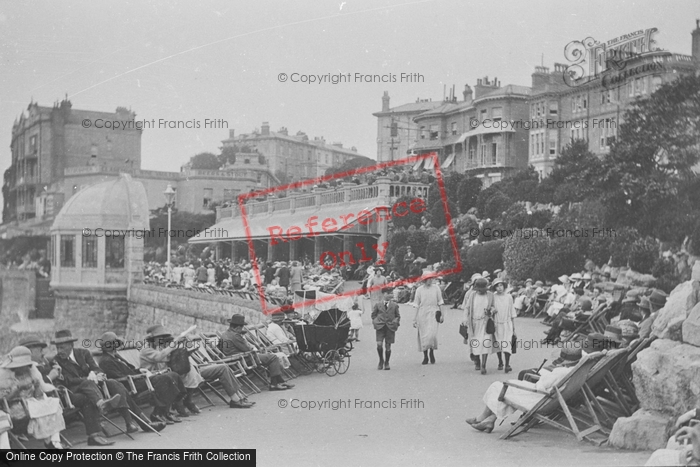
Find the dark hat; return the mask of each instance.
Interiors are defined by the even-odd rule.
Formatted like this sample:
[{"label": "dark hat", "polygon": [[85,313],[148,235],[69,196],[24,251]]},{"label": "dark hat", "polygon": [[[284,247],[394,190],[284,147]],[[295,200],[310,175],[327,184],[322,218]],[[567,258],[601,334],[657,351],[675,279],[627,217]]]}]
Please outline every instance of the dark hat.
[{"label": "dark hat", "polygon": [[592,333],[587,336],[586,340],[583,344],[583,350],[589,353],[599,352],[605,350],[610,347],[608,338],[607,340],[604,335],[599,333]]},{"label": "dark hat", "polygon": [[37,335],[28,335],[20,341],[19,345],[27,348],[34,347],[38,346],[44,348],[48,345],[40,339]]},{"label": "dark hat", "polygon": [[592,309],[592,303],[590,299],[584,298],[580,300],[581,310],[581,311],[585,312],[587,311],[591,311]]},{"label": "dark hat", "polygon": [[60,330],[56,331],[54,340],[51,341],[52,344],[58,344],[70,342],[74,342],[78,340],[77,338],[73,338],[70,330]]},{"label": "dark hat", "polygon": [[475,288],[485,290],[488,286],[488,280],[482,277],[478,278],[474,281],[474,286]]},{"label": "dark hat", "polygon": [[31,351],[27,348],[23,346],[17,346],[11,350],[9,354],[7,354],[0,365],[0,367],[9,369],[30,366],[34,364],[31,358]]},{"label": "dark hat", "polygon": [[172,337],[172,334],[165,329],[162,325],[155,325],[147,328],[147,333],[146,340],[154,340],[160,337]]},{"label": "dark hat", "polygon": [[668,296],[665,292],[659,289],[654,289],[652,293],[649,298],[649,302],[653,305],[657,307],[663,307],[666,303]]},{"label": "dark hat", "polygon": [[604,337],[614,342],[620,343],[622,340],[622,331],[620,327],[613,325],[609,325],[605,327]]},{"label": "dark hat", "polygon": [[123,343],[123,340],[119,339],[115,333],[111,332],[105,332],[96,343],[97,347],[102,349],[113,350],[124,344]]},{"label": "dark hat", "polygon": [[247,324],[243,315],[239,314],[234,314],[229,321],[230,324],[236,326],[244,326]]},{"label": "dark hat", "polygon": [[573,366],[577,364],[582,357],[582,353],[581,346],[570,342],[561,349],[559,358],[553,361],[552,366]]},{"label": "dark hat", "polygon": [[640,309],[649,310],[650,312],[651,308],[651,304],[648,298],[646,297],[642,297],[637,305]]},{"label": "dark hat", "polygon": [[622,302],[622,303],[637,302],[639,297],[639,290],[635,289],[631,289],[626,292],[625,297]]}]

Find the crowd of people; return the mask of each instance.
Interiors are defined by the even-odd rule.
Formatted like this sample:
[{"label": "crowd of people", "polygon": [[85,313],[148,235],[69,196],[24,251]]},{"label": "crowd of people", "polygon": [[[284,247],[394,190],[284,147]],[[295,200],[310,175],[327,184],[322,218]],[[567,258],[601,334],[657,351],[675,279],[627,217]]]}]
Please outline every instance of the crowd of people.
[{"label": "crowd of people", "polygon": [[[229,321],[229,326],[220,334],[215,352],[209,355],[222,357],[198,362],[192,354],[192,348],[206,349],[202,336],[194,334],[196,325],[175,336],[160,324],[146,328],[146,337],[138,352],[139,365],[135,366],[120,354],[125,341],[112,332],[106,332],[93,341],[99,350],[99,361],[88,349],[74,346],[78,339],[68,330],[58,330],[50,343],[56,351],[46,352],[50,345],[36,336],[28,336],[7,354],[0,364],[0,398],[6,399],[9,410],[0,410],[0,449],[10,449],[9,428],[43,441],[47,449],[64,449],[60,434],[65,428],[64,407],[75,407],[81,415],[89,446],[109,446],[115,443],[105,437],[100,416],[113,410],[123,418],[126,433],[162,431],[166,426],[182,422],[181,418],[198,415],[200,411],[193,399],[202,384],[218,382],[228,398],[228,407],[236,409],[250,409],[256,402],[249,401],[235,373],[240,367],[236,356],[254,359],[269,375],[269,391],[289,390],[295,386],[284,379],[283,369],[290,367],[287,357],[283,352],[258,347],[245,337],[249,327],[244,315],[234,314]],[[285,313],[277,313],[266,325],[265,332],[271,343],[295,345],[295,338],[284,319]],[[135,399],[134,388],[139,395],[146,395],[152,410],[148,416]]]}]

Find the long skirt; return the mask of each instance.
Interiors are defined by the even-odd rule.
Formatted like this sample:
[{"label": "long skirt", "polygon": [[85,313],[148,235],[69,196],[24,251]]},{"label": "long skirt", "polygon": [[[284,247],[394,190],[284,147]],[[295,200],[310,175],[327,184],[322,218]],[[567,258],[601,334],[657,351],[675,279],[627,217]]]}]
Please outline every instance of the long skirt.
[{"label": "long skirt", "polygon": [[438,341],[437,337],[439,325],[436,319],[436,310],[423,309],[418,311],[417,321],[418,331],[418,350],[422,352],[432,349],[438,349]]},{"label": "long skirt", "polygon": [[[534,393],[513,387],[509,387],[506,393],[504,401],[499,401],[498,399],[503,387],[503,383],[499,381],[491,384],[484,395],[483,400],[487,407],[499,418],[504,418],[512,414],[518,410],[514,406],[522,407],[529,410],[537,404],[543,398],[542,394]],[[523,386],[530,386],[534,389],[536,386],[532,383],[522,381],[512,380],[513,382]]]}]

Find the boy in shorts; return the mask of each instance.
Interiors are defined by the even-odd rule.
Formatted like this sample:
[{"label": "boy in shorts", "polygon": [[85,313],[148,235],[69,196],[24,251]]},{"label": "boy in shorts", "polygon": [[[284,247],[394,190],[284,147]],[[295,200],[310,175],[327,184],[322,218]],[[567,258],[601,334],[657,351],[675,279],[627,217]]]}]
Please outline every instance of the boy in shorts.
[{"label": "boy in shorts", "polygon": [[[396,332],[400,324],[399,306],[393,299],[393,290],[390,288],[382,288],[383,301],[377,302],[373,307],[371,316],[373,325],[376,332],[377,350],[379,358],[378,370],[390,370],[389,362],[391,354],[391,346],[394,342]],[[386,344],[386,350],[384,350],[384,344]]]}]

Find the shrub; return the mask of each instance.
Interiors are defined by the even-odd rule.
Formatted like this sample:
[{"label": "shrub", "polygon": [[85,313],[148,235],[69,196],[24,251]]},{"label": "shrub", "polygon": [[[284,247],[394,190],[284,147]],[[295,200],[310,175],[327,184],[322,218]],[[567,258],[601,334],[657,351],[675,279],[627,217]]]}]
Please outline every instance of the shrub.
[{"label": "shrub", "polygon": [[[431,207],[429,212],[430,216],[430,220],[431,226],[439,229],[447,225],[447,218],[444,211],[442,200],[441,202],[436,203]],[[454,202],[448,199],[448,209],[451,217],[456,217],[458,214],[457,208]]]},{"label": "shrub", "polygon": [[503,269],[504,265],[503,260],[504,244],[504,240],[496,240],[489,242],[475,245],[462,249],[461,257],[462,261],[462,279],[466,281],[475,273],[482,273],[484,270],[492,272],[496,269]]},{"label": "shrub", "polygon": [[[422,224],[421,219],[423,214],[411,211],[410,204],[414,198],[408,195],[404,195],[397,199],[394,205],[404,202],[409,207],[406,214],[400,217],[398,216],[392,216],[392,223],[395,229],[407,229],[411,226],[420,227]],[[403,213],[404,211],[403,207],[399,207],[399,213]],[[393,212],[393,205],[392,208],[392,213]]]},{"label": "shrub", "polygon": [[505,211],[514,203],[507,195],[499,191],[493,194],[486,202],[484,206],[484,214],[486,218],[495,219],[500,218]]},{"label": "shrub", "polygon": [[568,274],[572,271],[583,269],[584,257],[579,249],[579,245],[575,237],[560,237],[550,238],[546,236],[544,231],[532,229],[525,229],[519,234],[506,239],[504,253],[504,264],[509,276],[516,280],[525,280],[528,276],[542,280],[553,280],[563,274]]},{"label": "shrub", "polygon": [[637,240],[630,245],[629,254],[629,265],[631,269],[640,273],[646,274],[650,273],[659,255],[658,244],[653,239],[646,237]]}]

